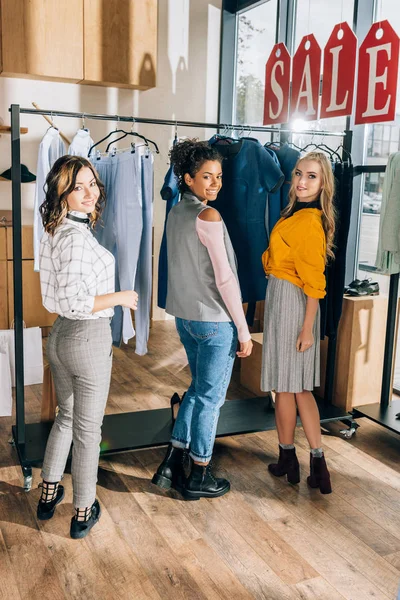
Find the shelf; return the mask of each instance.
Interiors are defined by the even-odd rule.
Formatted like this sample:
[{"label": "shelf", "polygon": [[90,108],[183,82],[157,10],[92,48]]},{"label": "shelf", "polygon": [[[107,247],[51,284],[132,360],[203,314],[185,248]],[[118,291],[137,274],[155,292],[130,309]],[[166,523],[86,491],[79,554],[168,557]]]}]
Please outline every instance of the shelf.
[{"label": "shelf", "polygon": [[[11,126],[1,125],[0,126],[0,134],[11,134]],[[26,127],[21,127],[20,130],[20,134],[24,134],[28,133],[28,128]]]},{"label": "shelf", "polygon": [[364,405],[354,408],[353,417],[356,418],[366,417],[388,429],[396,433],[400,433],[400,419],[396,418],[396,414],[400,412],[400,399],[398,400],[393,400],[391,404],[386,408],[381,407],[380,403]]}]

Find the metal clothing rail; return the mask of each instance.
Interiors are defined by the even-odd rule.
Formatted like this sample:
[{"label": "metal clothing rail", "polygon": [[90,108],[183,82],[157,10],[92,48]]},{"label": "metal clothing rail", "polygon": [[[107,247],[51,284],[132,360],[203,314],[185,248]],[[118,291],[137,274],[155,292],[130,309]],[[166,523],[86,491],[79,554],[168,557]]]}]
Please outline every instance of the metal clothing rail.
[{"label": "metal clothing rail", "polygon": [[[172,120],[139,118],[114,115],[104,115],[48,110],[41,110],[21,108],[17,105],[11,105],[12,184],[13,230],[13,250],[15,344],[16,368],[16,425],[12,428],[14,441],[24,476],[24,488],[29,491],[32,481],[32,465],[42,461],[51,424],[45,423],[25,424],[23,345],[22,263],[21,224],[21,168],[20,145],[20,114],[42,115],[103,120],[109,121],[206,128],[219,130],[226,128],[238,131],[248,131],[303,134],[342,137],[345,150],[350,154],[352,132],[306,131],[298,132],[267,127],[253,127],[249,125],[230,125]],[[171,438],[172,422],[170,409],[157,409],[104,416],[102,432],[102,453],[112,453],[167,444]],[[233,400],[223,405],[217,431],[217,436],[241,434],[267,430],[275,428],[274,412],[264,396],[247,400]],[[354,427],[354,422],[348,413],[344,412],[331,404],[332,391],[330,387],[334,376],[336,342],[329,340],[330,358],[327,365],[327,380],[325,400],[319,404],[321,423],[340,420],[347,421]]]},{"label": "metal clothing rail", "polygon": [[19,108],[20,114],[38,114],[53,117],[60,117],[90,119],[96,120],[148,124],[166,125],[178,127],[182,127],[212,129],[220,130],[225,128],[234,131],[246,131],[297,134],[308,135],[344,137],[346,136],[346,132],[333,132],[325,131],[303,130],[298,132],[293,129],[283,129],[276,127],[257,126],[247,125],[224,124],[189,121],[160,119],[156,119],[140,117],[98,114],[81,112],[72,112],[53,110],[48,110],[25,108]]}]

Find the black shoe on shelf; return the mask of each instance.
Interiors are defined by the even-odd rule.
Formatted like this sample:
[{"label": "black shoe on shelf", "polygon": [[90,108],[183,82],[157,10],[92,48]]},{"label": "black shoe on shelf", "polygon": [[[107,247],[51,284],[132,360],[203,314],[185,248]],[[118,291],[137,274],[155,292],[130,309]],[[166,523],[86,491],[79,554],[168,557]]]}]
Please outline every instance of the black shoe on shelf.
[{"label": "black shoe on shelf", "polygon": [[198,500],[203,497],[208,498],[215,498],[225,495],[230,489],[230,484],[228,480],[221,478],[216,478],[211,471],[211,464],[204,466],[193,463],[192,466],[191,472],[182,491],[182,494],[185,500]]},{"label": "black shoe on shelf", "polygon": [[46,502],[39,500],[37,508],[37,518],[40,520],[48,520],[52,518],[54,514],[56,506],[63,500],[64,496],[64,489],[63,485],[59,484],[57,490],[56,497],[52,501]]},{"label": "black shoe on shelf", "polygon": [[359,297],[379,295],[379,282],[374,282],[370,280],[364,280],[360,285],[354,288],[349,288],[345,295],[347,295],[355,297]]},{"label": "black shoe on shelf", "polygon": [[84,521],[78,521],[75,516],[71,520],[70,535],[72,539],[81,539],[87,536],[93,526],[98,522],[101,515],[101,511],[100,504],[96,498],[91,508],[91,515],[88,520]]},{"label": "black shoe on shelf", "polygon": [[369,281],[367,280],[363,280],[355,279],[347,286],[345,286],[344,291],[345,295],[350,289],[355,289],[365,281]]},{"label": "black shoe on shelf", "polygon": [[184,469],[184,463],[186,455],[186,449],[176,448],[170,443],[168,446],[166,454],[164,459],[158,468],[152,479],[152,483],[163,489],[168,489],[173,488],[180,492],[184,486],[186,481],[186,477]]}]

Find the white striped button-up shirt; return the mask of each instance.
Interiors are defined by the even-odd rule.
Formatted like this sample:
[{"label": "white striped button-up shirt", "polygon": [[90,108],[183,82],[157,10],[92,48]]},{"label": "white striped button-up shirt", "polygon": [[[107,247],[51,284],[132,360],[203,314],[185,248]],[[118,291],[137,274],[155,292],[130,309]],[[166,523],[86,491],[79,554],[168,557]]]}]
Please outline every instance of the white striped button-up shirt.
[{"label": "white striped button-up shirt", "polygon": [[87,225],[65,218],[52,236],[45,232],[40,243],[40,277],[42,298],[43,304],[48,311],[75,320],[94,319],[102,317],[112,317],[115,311],[111,308],[92,313],[95,297],[115,292],[115,260],[112,254],[98,243]]}]

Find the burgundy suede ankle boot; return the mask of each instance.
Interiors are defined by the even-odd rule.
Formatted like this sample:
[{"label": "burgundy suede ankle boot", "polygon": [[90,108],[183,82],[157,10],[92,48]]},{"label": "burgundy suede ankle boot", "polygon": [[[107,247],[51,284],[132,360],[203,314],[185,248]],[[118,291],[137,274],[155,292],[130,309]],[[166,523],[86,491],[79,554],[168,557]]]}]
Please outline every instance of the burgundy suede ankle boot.
[{"label": "burgundy suede ankle boot", "polygon": [[314,457],[310,452],[310,475],[307,479],[308,485],[312,488],[319,488],[322,494],[328,494],[332,492],[330,476],[326,463],[324,455],[320,457]]},{"label": "burgundy suede ankle boot", "polygon": [[268,469],[275,477],[281,477],[287,474],[287,481],[292,484],[298,484],[300,481],[300,466],[296,454],[295,448],[291,449],[285,449],[279,446],[279,456],[278,463],[268,465]]}]

